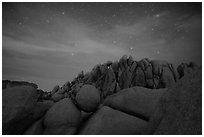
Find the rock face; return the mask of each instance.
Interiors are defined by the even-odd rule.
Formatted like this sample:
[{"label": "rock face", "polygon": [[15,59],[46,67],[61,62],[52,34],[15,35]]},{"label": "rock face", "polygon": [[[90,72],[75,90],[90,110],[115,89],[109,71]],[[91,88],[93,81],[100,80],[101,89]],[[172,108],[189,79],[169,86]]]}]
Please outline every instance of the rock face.
[{"label": "rock face", "polygon": [[97,90],[94,86],[90,85],[84,85],[79,91],[76,96],[76,101],[79,107],[86,112],[93,112],[98,106],[100,102],[100,94],[98,90],[98,88]]},{"label": "rock face", "polygon": [[45,116],[44,121],[44,128],[45,126],[44,134],[48,135],[53,134],[65,135],[66,134],[74,134],[80,121],[80,112],[73,103],[70,99],[66,98],[67,99],[63,99],[56,103],[55,104],[55,105],[48,110]]},{"label": "rock face", "polygon": [[175,135],[184,135],[202,134],[202,76],[201,78],[202,74],[201,68],[200,68],[190,74],[189,73],[184,76],[178,83],[167,91],[161,99],[158,105],[157,109],[153,115],[153,116],[150,121],[150,127],[152,128],[149,133],[152,134],[163,134],[170,135],[168,134]]},{"label": "rock face", "polygon": [[2,102],[2,122],[3,134],[22,134],[22,133],[32,121],[32,115],[34,111],[35,106],[37,102],[37,94],[36,89],[30,86],[19,86],[17,87],[9,88],[2,91],[2,97],[3,95]]},{"label": "rock face", "polygon": [[80,133],[80,134],[85,135],[130,135],[141,134],[145,129],[147,125],[147,122],[143,120],[138,118],[119,111],[106,106],[104,106],[95,113],[87,122],[85,127]]},{"label": "rock face", "polygon": [[166,91],[166,89],[158,89],[160,90],[153,89],[149,89],[141,87],[135,87],[131,88],[122,90],[119,92],[106,98],[104,102],[104,105],[126,113],[129,114],[130,114],[148,121],[150,117],[154,111],[156,107],[156,105],[161,97]]}]

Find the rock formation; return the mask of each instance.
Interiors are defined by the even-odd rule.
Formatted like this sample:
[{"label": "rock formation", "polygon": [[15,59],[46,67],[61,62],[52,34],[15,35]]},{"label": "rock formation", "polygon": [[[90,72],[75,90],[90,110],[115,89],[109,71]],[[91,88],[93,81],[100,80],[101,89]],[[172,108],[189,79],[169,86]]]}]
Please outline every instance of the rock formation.
[{"label": "rock formation", "polygon": [[80,72],[77,77],[70,82],[66,82],[63,86],[55,85],[51,91],[44,91],[38,88],[37,84],[21,81],[2,80],[2,124],[3,134],[45,135],[85,134],[113,135],[160,134],[202,134],[202,101],[201,68],[192,62],[188,63],[183,63],[176,68],[174,65],[165,61],[153,60],[146,58],[139,61],[133,60],[132,56],[125,55],[118,61],[113,62],[109,61],[103,64],[96,65],[91,71],[86,73]]}]

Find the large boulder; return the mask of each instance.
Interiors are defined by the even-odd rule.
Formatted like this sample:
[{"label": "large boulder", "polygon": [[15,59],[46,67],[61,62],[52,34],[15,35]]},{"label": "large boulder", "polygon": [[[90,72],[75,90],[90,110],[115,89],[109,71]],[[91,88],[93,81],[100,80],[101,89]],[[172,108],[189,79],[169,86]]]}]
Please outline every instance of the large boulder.
[{"label": "large boulder", "polygon": [[98,90],[98,88],[97,90],[94,86],[90,85],[84,85],[79,91],[76,96],[76,100],[77,104],[80,108],[86,112],[91,112],[95,111],[98,106],[100,102],[100,94]]},{"label": "large boulder", "polygon": [[166,92],[159,102],[156,110],[150,120],[149,129],[150,129],[149,134],[162,134],[169,135],[169,134],[173,135],[184,134],[188,135],[193,134],[202,134],[202,73],[201,68],[194,71],[190,74],[187,74],[180,80],[171,88]]},{"label": "large boulder", "polygon": [[43,126],[42,121],[44,120],[40,119],[38,120],[31,125],[24,133],[24,135],[42,135],[43,133]]},{"label": "large boulder", "polygon": [[134,88],[125,89],[118,92],[117,93],[106,98],[104,102],[104,105],[123,112],[136,116],[148,121],[155,109],[157,103],[163,94],[164,94],[167,89],[161,89],[155,90],[157,89],[151,89],[140,87],[132,87]]},{"label": "large boulder", "polygon": [[67,98],[65,98],[54,104],[47,112],[44,119],[44,128],[45,126],[44,134],[48,135],[53,134],[58,135],[58,134],[62,135],[69,134],[75,134],[77,128],[80,121],[80,111],[73,103],[71,99]]},{"label": "large boulder", "polygon": [[18,87],[9,88],[2,91],[2,122],[3,134],[22,134],[25,129],[26,129],[28,125],[30,125],[33,121],[32,117],[37,100],[38,97],[36,89],[30,86],[16,86]]},{"label": "large boulder", "polygon": [[146,125],[147,127],[147,122],[141,119],[113,109],[109,107],[105,106],[104,106],[95,113],[87,122],[84,127],[79,133],[79,134],[86,135],[126,135],[130,134],[131,135],[140,134],[145,131]]}]

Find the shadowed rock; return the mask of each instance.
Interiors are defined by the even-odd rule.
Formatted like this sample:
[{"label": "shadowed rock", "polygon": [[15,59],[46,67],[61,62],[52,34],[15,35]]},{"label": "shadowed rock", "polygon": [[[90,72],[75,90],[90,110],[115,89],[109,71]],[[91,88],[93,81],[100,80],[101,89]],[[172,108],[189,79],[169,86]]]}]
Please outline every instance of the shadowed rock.
[{"label": "shadowed rock", "polygon": [[147,122],[143,120],[138,118],[119,111],[106,106],[104,106],[95,113],[87,122],[85,127],[81,131],[79,134],[86,135],[131,135],[140,134],[145,131],[146,125],[147,127]]},{"label": "shadowed rock", "polygon": [[166,92],[159,102],[157,108],[150,121],[150,125],[149,126],[150,131],[149,134],[163,134],[170,135],[168,134],[175,135],[184,135],[202,134],[202,79],[201,75],[202,73],[201,68],[200,68],[189,74],[187,74],[176,84]]},{"label": "shadowed rock", "polygon": [[33,122],[33,119],[32,114],[33,116],[35,106],[37,102],[37,97],[38,97],[36,89],[30,86],[19,86],[17,87],[9,88],[2,91],[2,120],[3,134],[22,134],[23,132],[27,127],[29,125]]},{"label": "shadowed rock", "polygon": [[155,109],[157,103],[161,97],[165,92],[168,89],[160,89],[158,90],[154,89],[149,89],[141,87],[135,87],[131,88],[122,90],[117,93],[106,98],[104,102],[104,105],[129,114],[136,116],[148,121]]},{"label": "shadowed rock", "polygon": [[41,120],[38,120],[31,125],[24,133],[24,135],[42,135],[43,133],[43,124],[42,123],[43,119],[39,119]]},{"label": "shadowed rock", "polygon": [[198,66],[193,62],[189,62],[191,63],[182,63],[178,66],[177,70],[179,74],[179,78],[181,78],[185,75],[189,73],[192,73],[194,69],[195,70],[200,66]]},{"label": "shadowed rock", "polygon": [[46,114],[43,122],[45,129],[43,134],[48,135],[54,134],[56,135],[75,134],[77,128],[80,121],[80,112],[70,99],[66,98],[65,98],[54,104],[54,106],[49,109]]}]

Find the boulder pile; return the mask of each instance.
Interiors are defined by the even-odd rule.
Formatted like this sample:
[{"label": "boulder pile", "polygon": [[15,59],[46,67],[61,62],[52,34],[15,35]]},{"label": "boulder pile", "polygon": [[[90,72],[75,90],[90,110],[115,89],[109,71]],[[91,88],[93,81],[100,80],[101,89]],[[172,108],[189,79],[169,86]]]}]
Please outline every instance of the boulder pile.
[{"label": "boulder pile", "polygon": [[109,61],[103,64],[96,65],[90,72],[84,73],[82,70],[73,81],[67,82],[62,86],[56,85],[50,92],[39,89],[37,85],[29,82],[4,80],[2,82],[2,134],[29,135],[68,135],[72,134],[91,135],[113,135],[164,134],[202,134],[202,80],[201,76],[202,72],[201,67],[192,62],[188,63],[183,63],[176,68],[174,65],[165,61],[151,60],[147,58],[135,62],[131,56],[125,55],[118,61],[113,62]]}]

